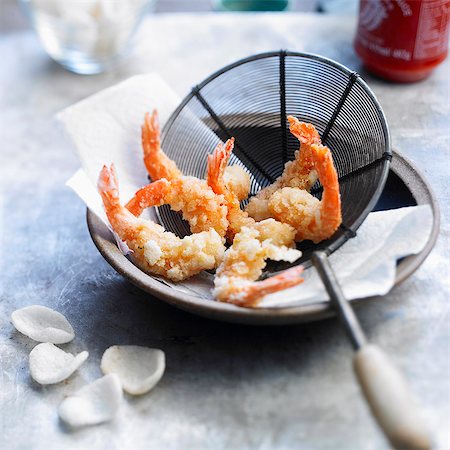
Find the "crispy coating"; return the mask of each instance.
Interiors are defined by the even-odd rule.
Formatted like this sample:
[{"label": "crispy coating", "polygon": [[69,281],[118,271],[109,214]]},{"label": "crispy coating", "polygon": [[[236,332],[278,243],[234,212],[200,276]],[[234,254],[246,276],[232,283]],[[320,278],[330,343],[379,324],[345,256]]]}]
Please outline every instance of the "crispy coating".
[{"label": "crispy coating", "polygon": [[136,216],[140,216],[145,208],[156,206],[160,206],[164,204],[169,204],[174,211],[181,211],[184,219],[189,222],[192,233],[198,233],[204,231],[208,231],[211,227],[222,237],[224,237],[229,224],[227,218],[227,209],[224,198],[220,195],[216,195],[204,180],[200,180],[194,177],[185,177],[183,176],[169,181],[161,179],[150,184],[139,190],[131,200],[127,203],[126,208]]},{"label": "crispy coating", "polygon": [[243,168],[238,165],[234,165],[230,166],[227,166],[224,171],[224,183],[227,189],[236,195],[237,199],[240,201],[245,200],[248,196],[250,189],[250,176]]},{"label": "crispy coating", "polygon": [[232,245],[225,253],[222,263],[217,269],[214,283],[215,287],[213,293],[219,301],[231,303],[241,306],[255,306],[265,295],[294,286],[304,281],[299,276],[304,267],[299,266],[288,270],[279,275],[260,281],[255,281],[260,277],[268,259],[277,260],[283,260],[293,262],[301,256],[301,252],[295,249],[274,245],[270,239],[264,240],[258,230],[254,228],[242,227],[241,231],[236,234]]},{"label": "crispy coating", "polygon": [[314,167],[311,151],[311,145],[316,144],[320,144],[320,137],[316,129],[312,124],[301,122],[293,116],[288,116],[291,133],[299,139],[300,143],[300,148],[295,153],[295,159],[286,163],[282,174],[274,183],[258,192],[255,196],[251,198],[246,208],[246,212],[257,221],[269,218],[274,217],[269,209],[269,203],[270,199],[275,192],[285,187],[293,187],[303,189],[309,191],[312,186],[317,180],[318,175]]}]

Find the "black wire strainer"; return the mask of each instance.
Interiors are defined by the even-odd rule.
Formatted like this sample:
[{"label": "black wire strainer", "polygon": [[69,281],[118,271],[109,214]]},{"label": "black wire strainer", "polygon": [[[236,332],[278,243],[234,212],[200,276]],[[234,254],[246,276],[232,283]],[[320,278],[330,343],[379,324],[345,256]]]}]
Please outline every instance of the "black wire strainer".
[{"label": "black wire strainer", "polygon": [[[292,159],[299,146],[298,140],[290,134],[286,117],[292,115],[316,126],[324,142],[332,151],[340,180],[343,222],[340,228],[332,238],[319,245],[331,253],[352,236],[374,206],[382,191],[388,172],[389,160],[391,156],[389,133],[385,117],[375,97],[364,81],[354,72],[335,62],[316,55],[280,51],[256,55],[239,61],[216,72],[192,90],[172,115],[163,130],[162,147],[185,174],[203,178],[206,170],[206,154],[212,152],[219,141],[234,136],[236,140],[234,154],[230,163],[244,166],[251,175],[251,195],[272,182],[280,175],[286,162]],[[189,229],[180,216],[166,207],[159,210],[160,217],[166,228],[182,236],[190,234]],[[305,253],[300,263],[310,259],[311,250],[319,248],[304,242],[299,248]],[[318,183],[311,191],[320,198],[321,189]]]},{"label": "black wire strainer", "polygon": [[[234,136],[236,140],[232,163],[245,167],[251,175],[251,195],[274,181],[282,172],[285,163],[292,158],[300,143],[289,133],[287,115],[292,115],[303,121],[313,123],[320,133],[323,143],[330,147],[339,177],[342,202],[343,224],[331,238],[316,245],[303,243],[299,247],[303,252],[302,263],[312,261],[319,273],[329,294],[331,303],[342,321],[357,352],[354,361],[357,375],[366,397],[376,418],[393,445],[399,448],[428,448],[429,438],[402,378],[383,353],[375,346],[369,345],[351,307],[344,297],[326,256],[356,234],[358,228],[375,205],[383,189],[388,173],[391,156],[389,130],[381,107],[370,89],[358,74],[331,60],[316,55],[282,51],[251,56],[219,70],[193,89],[171,116],[162,132],[162,147],[165,153],[175,161],[184,174],[203,178],[206,170],[206,155],[213,151],[218,142]],[[191,233],[178,214],[163,206],[159,211],[160,218],[166,228],[181,236]],[[312,189],[313,194],[320,197],[321,187],[318,182]]]}]

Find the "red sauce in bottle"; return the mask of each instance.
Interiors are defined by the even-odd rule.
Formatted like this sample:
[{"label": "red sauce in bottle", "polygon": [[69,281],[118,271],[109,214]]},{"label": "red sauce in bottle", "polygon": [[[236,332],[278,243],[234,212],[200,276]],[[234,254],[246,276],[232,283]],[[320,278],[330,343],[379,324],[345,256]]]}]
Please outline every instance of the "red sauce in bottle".
[{"label": "red sauce in bottle", "polygon": [[446,58],[448,51],[450,0],[360,0],[360,7],[358,28],[354,44],[356,52],[361,58],[367,68],[375,74],[390,80],[400,82],[412,82],[426,78],[438,64]]}]

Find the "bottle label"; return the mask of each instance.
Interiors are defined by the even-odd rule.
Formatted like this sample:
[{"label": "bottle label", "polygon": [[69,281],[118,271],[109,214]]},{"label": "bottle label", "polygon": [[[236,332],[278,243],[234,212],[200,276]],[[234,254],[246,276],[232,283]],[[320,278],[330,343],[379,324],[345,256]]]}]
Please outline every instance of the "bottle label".
[{"label": "bottle label", "polygon": [[421,7],[414,51],[414,59],[419,60],[437,57],[447,50],[449,35],[449,26],[448,26],[450,10],[450,1],[433,1],[417,2],[421,3]]},{"label": "bottle label", "polygon": [[447,51],[449,27],[450,0],[361,0],[359,22],[358,37],[359,43],[369,51],[382,57],[404,62],[421,61],[437,58]]}]

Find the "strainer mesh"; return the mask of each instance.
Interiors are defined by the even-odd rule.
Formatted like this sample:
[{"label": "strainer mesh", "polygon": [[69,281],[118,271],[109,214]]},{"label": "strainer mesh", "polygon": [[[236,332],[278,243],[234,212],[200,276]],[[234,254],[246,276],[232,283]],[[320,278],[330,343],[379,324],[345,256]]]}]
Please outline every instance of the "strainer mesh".
[{"label": "strainer mesh", "polygon": [[[332,252],[352,236],[375,204],[383,188],[391,155],[389,133],[384,114],[370,89],[358,75],[337,63],[316,55],[279,51],[252,56],[220,70],[192,90],[173,114],[163,130],[162,149],[176,162],[184,174],[203,178],[206,170],[206,155],[214,150],[217,143],[233,136],[237,139],[231,163],[245,167],[251,175],[251,195],[272,182],[281,174],[286,161],[293,159],[300,142],[289,133],[286,115],[292,115],[316,126],[324,142],[331,149],[340,180],[342,203],[343,224],[333,237],[318,246]],[[170,230],[182,236],[190,233],[180,216],[163,206],[159,211],[161,221]],[[303,243],[298,246],[305,253],[302,262],[308,259],[312,250],[319,248],[309,243]],[[317,184],[311,192],[320,198],[322,188]]]}]

